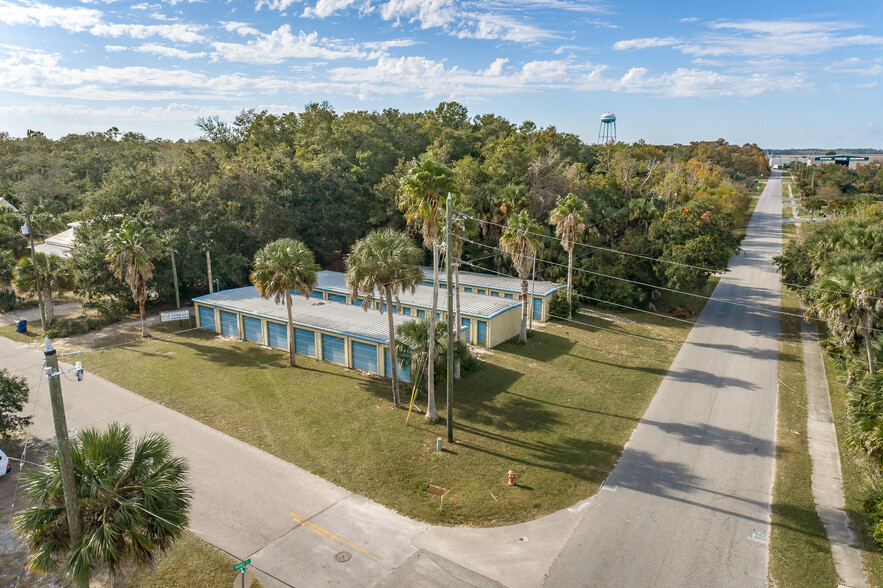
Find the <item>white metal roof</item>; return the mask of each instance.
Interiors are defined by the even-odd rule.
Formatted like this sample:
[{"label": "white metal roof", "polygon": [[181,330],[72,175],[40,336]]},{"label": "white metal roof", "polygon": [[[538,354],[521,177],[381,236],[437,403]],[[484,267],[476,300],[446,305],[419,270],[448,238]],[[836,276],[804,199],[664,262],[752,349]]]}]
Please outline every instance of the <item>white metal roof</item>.
[{"label": "white metal roof", "polygon": [[35,245],[35,251],[50,255],[55,255],[66,258],[70,257],[75,240],[75,230],[80,224],[79,222],[67,223],[70,228],[62,232],[47,238],[44,243]]},{"label": "white metal roof", "polygon": [[[307,300],[302,296],[292,296],[292,317],[295,325],[306,328],[319,329],[382,343],[389,343],[387,317],[376,310],[365,310],[361,307],[311,299]],[[273,299],[263,299],[254,286],[225,290],[195,298],[195,302],[224,309],[242,312],[287,323],[287,311],[284,303],[276,304]],[[393,314],[393,322],[396,327],[414,318]]]},{"label": "white metal roof", "polygon": [[[461,292],[460,297],[461,315],[485,318],[491,318],[514,307],[520,307],[521,303],[516,299],[508,299]],[[326,270],[318,273],[318,281],[317,285],[319,289],[344,293],[352,293],[347,286],[344,273]],[[409,291],[401,294],[399,298],[402,304],[428,309],[432,309],[432,287],[419,284],[413,294]],[[446,311],[446,305],[444,291],[440,291],[438,304],[440,311]]]},{"label": "white metal roof", "polygon": [[[510,292],[521,293],[521,280],[513,277],[495,275],[460,270],[459,275],[459,282],[461,286],[484,288]],[[528,292],[540,296],[547,296],[565,286],[549,282],[537,280],[528,280]],[[431,282],[433,272],[431,267],[422,267],[426,280]],[[439,278],[442,283],[446,282],[445,270],[439,268]]]}]

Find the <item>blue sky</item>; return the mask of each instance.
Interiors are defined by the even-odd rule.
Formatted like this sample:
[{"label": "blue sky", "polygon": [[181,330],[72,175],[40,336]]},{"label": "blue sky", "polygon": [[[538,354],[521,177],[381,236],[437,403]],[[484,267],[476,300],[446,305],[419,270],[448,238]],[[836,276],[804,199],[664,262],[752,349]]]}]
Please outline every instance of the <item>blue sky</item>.
[{"label": "blue sky", "polygon": [[244,107],[277,112],[297,111],[310,101],[328,101],[338,110],[426,110],[445,100],[459,100],[474,114],[493,112],[516,122],[527,120],[577,134],[590,143],[597,138],[600,114],[616,112],[620,140],[670,143],[722,137],[734,143],[756,142],[763,147],[883,147],[883,10],[879,1],[825,2],[758,2],[521,0],[263,0],[221,2],[174,0],[143,2],[104,0],[0,0],[0,129],[18,137],[35,128],[51,137],[112,127],[170,139],[197,137],[197,116],[231,118]]}]

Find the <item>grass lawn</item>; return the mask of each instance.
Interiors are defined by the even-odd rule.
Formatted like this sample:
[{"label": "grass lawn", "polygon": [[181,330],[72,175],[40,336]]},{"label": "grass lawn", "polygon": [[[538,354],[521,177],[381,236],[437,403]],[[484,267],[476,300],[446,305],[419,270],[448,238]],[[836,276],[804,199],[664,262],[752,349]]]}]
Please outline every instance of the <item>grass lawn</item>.
[{"label": "grass lawn", "polygon": [[865,551],[864,563],[869,582],[872,586],[879,587],[883,586],[883,554],[873,541],[873,527],[863,514],[863,504],[867,488],[873,482],[880,483],[880,471],[876,464],[865,452],[850,441],[848,433],[851,425],[847,413],[847,393],[843,383],[845,374],[831,359],[829,355],[825,354],[825,365],[838,439],[846,508],[860,535],[862,547]]},{"label": "grass lawn", "polygon": [[[86,369],[351,490],[414,518],[434,523],[490,526],[525,521],[564,508],[596,493],[611,470],[689,330],[689,325],[645,316],[629,316],[640,324],[579,314],[580,323],[551,324],[534,333],[525,346],[509,343],[481,355],[480,370],[457,382],[454,411],[456,443],[437,453],[435,438],[444,437],[445,423],[428,424],[420,413],[412,415],[409,427],[405,423],[407,412],[393,409],[389,381],[300,356],[298,369],[281,368],[283,353],[201,331],[173,334],[152,328],[153,339],[82,356]],[[443,514],[426,490],[430,483],[450,489]],[[519,486],[507,487],[507,471],[517,472]],[[439,414],[446,414],[443,387],[437,394]]]},{"label": "grass lawn", "polygon": [[[825,529],[815,509],[811,484],[812,464],[808,449],[805,379],[800,336],[801,318],[782,315],[781,320],[781,342],[780,346],[776,468],[772,499],[771,532],[769,550],[769,567],[770,585],[780,587],[837,586],[838,580]],[[782,294],[782,311],[797,313],[799,309],[797,294],[783,287]],[[788,225],[786,233],[793,233],[794,225]]]}]

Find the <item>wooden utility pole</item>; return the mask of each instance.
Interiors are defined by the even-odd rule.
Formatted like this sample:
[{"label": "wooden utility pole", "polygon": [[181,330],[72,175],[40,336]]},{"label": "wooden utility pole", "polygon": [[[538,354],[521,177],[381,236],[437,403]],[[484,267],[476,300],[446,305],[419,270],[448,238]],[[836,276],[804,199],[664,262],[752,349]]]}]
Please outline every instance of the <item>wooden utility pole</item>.
[{"label": "wooden utility pole", "polygon": [[212,269],[210,252],[207,248],[206,251],[207,270],[208,276],[208,287],[209,293],[214,293],[214,286],[212,276]]},{"label": "wooden utility pole", "polygon": [[454,362],[454,329],[460,326],[454,324],[453,291],[454,287],[452,273],[452,196],[448,193],[446,204],[446,267],[447,289],[447,321],[448,325],[447,342],[447,398],[446,403],[447,407],[447,437],[448,443],[453,443],[453,408]]},{"label": "wooden utility pole", "polygon": [[171,251],[171,262],[173,278],[174,285],[175,289],[176,303],[176,308],[179,309],[181,308],[178,280],[176,268],[175,255],[174,248]]},{"label": "wooden utility pole", "polygon": [[47,368],[51,403],[53,414],[59,460],[61,470],[65,507],[69,530],[72,552],[79,545],[82,538],[75,480],[71,452],[71,445],[69,440],[59,372],[57,354],[48,337],[45,337],[45,364]]},{"label": "wooden utility pole", "polygon": [[32,265],[34,270],[35,282],[35,287],[37,291],[40,312],[41,314],[41,326],[44,333],[46,332],[47,324],[42,294],[42,287],[40,277],[40,272],[36,262],[32,227],[30,214],[26,212],[26,223],[25,227],[29,238],[31,253]]}]

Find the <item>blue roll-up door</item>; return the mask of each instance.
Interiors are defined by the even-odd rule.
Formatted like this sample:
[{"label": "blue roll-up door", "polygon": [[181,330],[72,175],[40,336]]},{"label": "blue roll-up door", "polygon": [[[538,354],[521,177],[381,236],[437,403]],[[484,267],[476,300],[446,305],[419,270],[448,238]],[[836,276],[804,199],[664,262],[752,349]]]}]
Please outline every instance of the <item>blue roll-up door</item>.
[{"label": "blue roll-up door", "polygon": [[484,289],[478,289],[477,288],[476,293],[480,295],[485,295],[485,293],[486,293]]},{"label": "blue roll-up door", "polygon": [[329,301],[346,303],[346,297],[347,296],[338,294],[328,293],[328,299]]},{"label": "blue roll-up door", "polygon": [[200,304],[199,308],[200,326],[203,328],[211,330],[216,330],[214,309],[210,307],[202,306]]},{"label": "blue roll-up door", "polygon": [[279,349],[288,350],[288,345],[286,329],[286,324],[271,322],[267,321],[268,339],[270,347],[279,348]]},{"label": "blue roll-up door", "polygon": [[433,282],[431,281],[424,281],[423,284],[425,286],[431,287],[433,286]]},{"label": "blue roll-up door", "polygon": [[422,318],[425,317],[426,314],[424,310],[418,309],[417,312],[417,316],[418,318]]},{"label": "blue roll-up door", "polygon": [[307,355],[312,357],[316,357],[316,352],[315,333],[312,331],[295,327],[295,350],[297,354]]},{"label": "blue roll-up door", "polygon": [[477,340],[479,344],[483,344],[487,343],[487,322],[479,320],[477,322]]},{"label": "blue roll-up door", "polygon": [[543,300],[542,298],[535,297],[533,300],[533,320],[541,320],[542,316],[542,312]]},{"label": "blue roll-up door", "polygon": [[464,326],[467,328],[465,332],[465,340],[467,341],[471,341],[470,336],[470,332],[471,320],[468,318],[461,317],[461,322],[463,327]]},{"label": "blue roll-up door", "polygon": [[356,341],[351,341],[352,349],[353,367],[373,373],[378,373],[377,364],[377,345],[364,343]]},{"label": "blue roll-up door", "polygon": [[324,292],[320,291],[313,290],[310,294],[310,298],[314,298],[322,300],[324,300]]},{"label": "blue roll-up door", "polygon": [[337,337],[325,334],[322,334],[322,349],[323,359],[330,362],[345,365],[345,341],[342,337]]},{"label": "blue roll-up door", "polygon": [[410,316],[411,314],[411,308],[409,307],[402,307],[402,309],[401,310],[403,315]]},{"label": "blue roll-up door", "polygon": [[507,299],[513,299],[513,294],[509,293],[504,293],[504,297]]},{"label": "blue roll-up door", "polygon": [[499,292],[493,291],[489,294],[493,297],[499,297]]},{"label": "blue roll-up door", "polygon": [[[401,363],[397,364],[397,374],[399,380],[410,381],[410,373],[411,367],[410,362],[403,364]],[[385,375],[386,373],[386,377],[391,378],[391,369],[389,349],[384,347]]]},{"label": "blue roll-up door", "polygon": [[256,318],[244,316],[243,321],[244,338],[249,341],[260,343],[263,343],[263,337],[261,324],[261,320]]},{"label": "blue roll-up door", "polygon": [[351,305],[359,306],[362,305],[363,301],[363,300],[354,298],[351,302]]},{"label": "blue roll-up door", "polygon": [[221,325],[221,333],[234,337],[239,337],[237,315],[234,313],[226,311],[220,311]]},{"label": "blue roll-up door", "polygon": [[472,293],[473,291],[471,287],[465,287],[464,290],[467,293]]}]

